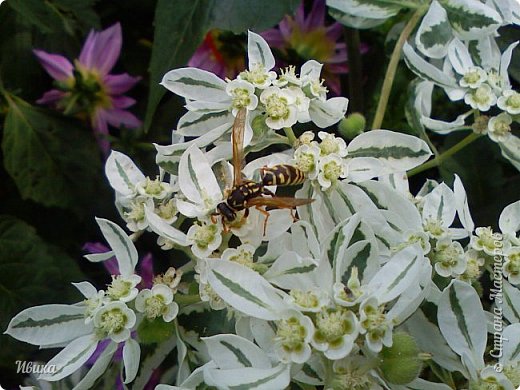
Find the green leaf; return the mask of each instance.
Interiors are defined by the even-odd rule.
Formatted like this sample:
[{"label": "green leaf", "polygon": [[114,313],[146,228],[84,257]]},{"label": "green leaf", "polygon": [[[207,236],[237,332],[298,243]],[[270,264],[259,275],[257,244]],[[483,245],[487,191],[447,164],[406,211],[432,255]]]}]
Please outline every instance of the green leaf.
[{"label": "green leaf", "polygon": [[53,115],[41,109],[32,106],[20,99],[13,96],[7,96],[9,108],[5,121],[2,149],[4,154],[4,164],[7,171],[14,180],[23,199],[30,199],[49,207],[53,206],[71,210],[81,216],[89,209],[97,188],[93,183],[100,181],[100,166],[99,151],[91,135],[78,126],[77,122]]},{"label": "green leaf", "polygon": [[502,19],[498,13],[492,8],[484,4],[477,0],[441,0],[440,2],[446,11],[448,19],[454,30],[456,30],[461,38],[466,40],[477,39],[485,35],[493,34],[501,25]]},{"label": "green leaf", "polygon": [[147,108],[144,123],[145,131],[150,128],[155,111],[166,91],[164,87],[159,85],[165,73],[175,68],[185,66],[208,31],[213,28],[228,30],[238,33],[244,32],[248,29],[261,31],[273,26],[281,20],[286,13],[292,13],[300,2],[296,0],[280,0],[273,2],[258,0],[198,0],[178,2],[170,0],[158,0],[155,13],[155,26],[154,41],[149,69],[151,82]]},{"label": "green leaf", "polygon": [[[49,245],[38,236],[34,228],[17,218],[0,214],[0,311],[2,315],[0,322],[0,328],[5,331],[8,321],[19,311],[26,306],[55,302],[70,302],[69,298],[76,290],[68,283],[72,280],[82,280],[82,275],[74,260],[56,247]],[[0,343],[3,347],[0,353],[0,361],[5,363],[14,361],[14,352],[18,354],[25,348],[9,336],[0,335]],[[76,293],[76,298],[80,295]]]},{"label": "green leaf", "polygon": [[155,24],[154,41],[149,69],[150,75],[150,89],[148,97],[148,103],[144,123],[145,130],[149,129],[157,107],[166,90],[160,83],[164,74],[171,69],[185,65],[203,38],[208,28],[209,20],[209,0],[200,0],[177,2],[169,0],[158,0],[155,13],[154,26]]}]

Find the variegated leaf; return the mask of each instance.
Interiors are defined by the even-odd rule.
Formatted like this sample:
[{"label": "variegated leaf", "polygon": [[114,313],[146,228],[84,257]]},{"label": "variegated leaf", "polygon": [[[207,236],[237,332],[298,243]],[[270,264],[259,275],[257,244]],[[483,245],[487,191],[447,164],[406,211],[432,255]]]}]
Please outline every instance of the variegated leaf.
[{"label": "variegated leaf", "polygon": [[121,195],[126,196],[132,195],[135,191],[135,185],[145,180],[145,176],[130,158],[123,153],[113,150],[106,161],[105,168],[105,173],[113,189],[121,194]]},{"label": "variegated leaf", "polygon": [[477,370],[484,367],[483,355],[485,351],[487,336],[486,319],[479,296],[472,286],[462,281],[453,280],[451,284],[442,292],[438,307],[438,322],[441,332],[451,348],[460,356],[466,360],[466,364],[471,365]]},{"label": "variegated leaf", "polygon": [[233,262],[221,260],[217,261],[209,259],[206,262],[208,266],[208,279],[209,283],[215,292],[227,303],[242,313],[258,318],[268,320],[273,320],[280,319],[284,310],[286,309],[286,305],[281,297],[281,291],[277,291],[272,285],[256,272],[240,264]]},{"label": "variegated leaf", "polygon": [[501,154],[520,172],[520,139],[512,134],[506,142],[499,142],[499,146],[501,150]]},{"label": "variegated leaf", "polygon": [[179,119],[177,133],[184,136],[195,137],[203,136],[212,130],[218,127],[226,124],[230,125],[233,121],[233,117],[230,111],[226,109],[226,110],[214,112],[201,112],[189,111]]},{"label": "variegated leaf", "polygon": [[277,366],[269,369],[260,369],[251,367],[223,370],[208,367],[204,371],[204,380],[206,384],[219,388],[236,389],[261,390],[284,389],[289,385],[290,379],[290,365],[281,364]]},{"label": "variegated leaf", "polygon": [[93,335],[86,335],[74,340],[70,343],[47,363],[47,366],[55,368],[50,372],[41,374],[38,379],[50,381],[56,381],[62,379],[71,374],[81,367],[92,355],[96,349],[98,341]]},{"label": "variegated leaf", "polygon": [[381,19],[385,20],[395,15],[400,11],[401,7],[395,4],[390,4],[386,1],[374,0],[327,0],[326,5],[331,8],[353,16],[374,19]]},{"label": "variegated leaf", "polygon": [[429,10],[423,18],[416,34],[415,40],[417,48],[425,55],[431,58],[443,58],[447,53],[447,46],[453,37],[445,9],[441,6],[437,0],[434,0],[431,4]]},{"label": "variegated leaf", "polygon": [[415,167],[426,161],[432,154],[427,144],[419,138],[386,130],[372,130],[358,136],[351,141],[347,147],[348,157],[371,157],[376,158],[383,162],[388,169],[386,173],[406,171]]},{"label": "variegated leaf", "polygon": [[343,118],[347,110],[349,99],[342,97],[334,97],[325,101],[317,100],[312,100],[309,109],[309,114],[312,121],[320,128],[325,128],[333,125]]},{"label": "variegated leaf", "polygon": [[92,332],[92,324],[85,325],[85,308],[80,306],[57,304],[51,304],[28,308],[19,313],[11,320],[5,333],[21,341],[36,345],[42,346],[63,343],[88,334]]},{"label": "variegated leaf", "polygon": [[125,371],[124,379],[124,383],[127,384],[133,381],[137,374],[139,367],[141,353],[141,349],[139,343],[130,337],[125,343],[123,349],[123,353],[124,373]]},{"label": "variegated leaf", "polygon": [[513,323],[505,328],[502,335],[503,345],[503,354],[500,360],[503,362],[516,362],[520,361],[520,323]]},{"label": "variegated leaf", "polygon": [[406,62],[411,71],[421,78],[432,82],[438,85],[445,87],[458,88],[456,81],[453,77],[451,77],[438,68],[426,61],[416,53],[410,44],[404,43],[403,50]]},{"label": "variegated leaf", "polygon": [[520,322],[520,290],[516,287],[511,284],[506,280],[503,280],[503,297],[500,296],[500,290],[493,286],[492,289],[491,294],[494,300],[498,302],[502,308],[504,317],[511,323]]},{"label": "variegated leaf", "polygon": [[158,235],[164,237],[181,246],[187,246],[187,236],[181,231],[172,226],[163,220],[160,216],[156,214],[147,206],[145,206],[145,216],[147,220],[152,231]]},{"label": "variegated leaf", "polygon": [[232,334],[221,334],[210,337],[201,338],[207,347],[209,355],[219,369],[227,369],[253,367],[263,369],[271,369],[271,361],[265,352],[252,342],[242,337]]},{"label": "variegated leaf", "polygon": [[520,230],[520,200],[505,207],[501,214],[499,218],[499,226],[502,233],[507,233],[513,235]]},{"label": "variegated leaf", "polygon": [[477,0],[441,0],[440,2],[446,11],[451,25],[459,37],[466,40],[478,39],[485,35],[489,35],[494,33],[499,28],[503,21],[499,14],[493,8],[488,6]]},{"label": "variegated leaf", "polygon": [[264,38],[257,34],[251,31],[248,31],[248,69],[252,70],[258,65],[262,65],[265,70],[271,70],[275,65],[275,60],[270,48]]},{"label": "variegated leaf", "polygon": [[436,187],[428,194],[424,198],[424,204],[422,212],[423,220],[430,219],[441,221],[443,226],[447,227],[450,226],[454,219],[456,214],[456,200],[453,192],[446,184],[442,183]]},{"label": "variegated leaf", "polygon": [[115,353],[117,349],[118,343],[111,342],[101,353],[85,376],[81,380],[76,386],[74,386],[73,390],[85,390],[92,389],[96,383],[97,380],[104,374],[111,362],[112,358]]},{"label": "variegated leaf", "polygon": [[100,218],[95,218],[103,234],[111,249],[112,249],[117,260],[120,273],[124,276],[128,276],[133,274],[138,260],[138,254],[134,244],[122,228],[108,220]]},{"label": "variegated leaf", "polygon": [[225,90],[226,85],[225,81],[219,78],[213,73],[203,70],[195,68],[178,68],[165,74],[160,84],[172,92],[183,97],[188,99],[212,102],[220,102],[231,101]]}]

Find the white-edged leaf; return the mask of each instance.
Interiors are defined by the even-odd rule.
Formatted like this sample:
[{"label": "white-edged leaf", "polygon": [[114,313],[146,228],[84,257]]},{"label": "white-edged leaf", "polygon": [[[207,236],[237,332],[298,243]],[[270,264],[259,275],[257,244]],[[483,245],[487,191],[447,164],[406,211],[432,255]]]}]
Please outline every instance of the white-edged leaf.
[{"label": "white-edged leaf", "polygon": [[379,303],[383,303],[391,301],[401,294],[404,290],[409,288],[411,284],[418,283],[418,276],[421,272],[424,261],[424,257],[421,249],[418,246],[414,245],[405,248],[394,254],[390,260],[386,264],[382,266],[376,274],[370,281],[368,287],[374,291]]},{"label": "white-edged leaf", "polygon": [[507,233],[513,235],[520,230],[520,200],[519,200],[505,207],[500,215],[499,220],[499,226],[502,233]]},{"label": "white-edged leaf", "polygon": [[216,178],[207,160],[202,152],[196,146],[190,146],[182,156],[179,165],[179,187],[183,194],[190,200],[199,204],[204,204],[207,197],[215,202],[222,198],[222,194]]},{"label": "white-edged leaf", "polygon": [[32,307],[24,310],[12,318],[5,333],[19,340],[35,345],[43,346],[67,342],[92,332],[92,324],[85,325],[85,307],[79,306],[59,304],[51,304]]},{"label": "white-edged leaf", "polygon": [[309,114],[312,121],[320,128],[326,128],[336,123],[343,118],[347,110],[349,100],[344,97],[334,97],[325,101],[317,100],[312,100],[309,107]]},{"label": "white-edged leaf", "polygon": [[114,257],[114,251],[107,251],[109,252],[101,253],[96,253],[84,255],[83,257],[92,262],[100,262],[105,261],[113,257]]},{"label": "white-edged leaf", "polygon": [[499,296],[500,290],[496,291],[496,287],[492,288],[493,289],[491,292],[493,299],[497,301],[502,304],[502,308],[504,317],[511,323],[520,322],[520,290],[516,287],[510,284],[507,280],[503,280],[503,298]]},{"label": "white-edged leaf", "polygon": [[263,66],[265,70],[271,70],[275,65],[275,60],[270,48],[264,38],[257,34],[251,31],[248,31],[248,69],[253,70],[255,66],[259,64]]},{"label": "white-edged leaf", "polygon": [[452,190],[445,184],[441,183],[428,194],[424,198],[424,204],[422,212],[423,220],[430,219],[441,221],[443,226],[447,227],[450,226],[454,219],[456,214],[456,199]]},{"label": "white-edged leaf", "polygon": [[145,180],[145,176],[130,158],[124,154],[120,152],[112,150],[105,164],[105,173],[113,189],[124,196],[131,196],[135,191],[135,185]]},{"label": "white-edged leaf", "polygon": [[133,274],[138,260],[138,253],[133,243],[123,229],[114,223],[106,219],[96,217],[96,220],[108,244],[113,251],[118,263],[118,267],[122,276],[129,276]]},{"label": "white-edged leaf", "polygon": [[469,233],[473,231],[475,226],[470,213],[467,196],[464,186],[458,175],[455,175],[455,178],[453,186],[457,212],[459,219],[466,230]]},{"label": "white-edged leaf", "polygon": [[206,368],[204,371],[204,381],[208,385],[223,389],[236,389],[263,390],[284,389],[289,385],[290,379],[290,365],[285,365],[281,364],[277,366],[269,369],[250,368],[252,367],[223,370],[215,368]]},{"label": "white-edged leaf", "polygon": [[75,283],[73,281],[72,285],[80,291],[80,292],[85,298],[89,298],[95,295],[96,295],[98,290],[89,282],[85,281],[77,283]]},{"label": "white-edged leaf", "polygon": [[355,183],[363,182],[372,178],[387,174],[387,168],[383,162],[376,158],[372,157],[357,157],[348,161],[348,179]]},{"label": "white-edged leaf", "polygon": [[391,5],[386,2],[375,0],[327,0],[327,6],[353,16],[375,19],[387,19],[397,14],[401,8],[397,5]]},{"label": "white-edged leaf", "polygon": [[126,339],[123,349],[124,377],[124,384],[128,384],[134,380],[137,374],[139,367],[140,360],[141,350],[139,343],[130,337],[127,341]]},{"label": "white-edged leaf", "polygon": [[51,381],[57,381],[71,374],[81,367],[90,357],[96,349],[98,341],[94,336],[89,334],[78,338],[74,340],[70,343],[47,363],[47,366],[56,368],[52,372],[44,373],[39,376],[37,379]]},{"label": "white-edged leaf", "polygon": [[512,53],[519,43],[519,41],[516,41],[509,45],[508,47],[503,53],[501,57],[500,64],[499,74],[505,82],[505,84],[507,84],[503,87],[506,88],[510,87],[509,77],[508,70],[512,56]]},{"label": "white-edged leaf", "polygon": [[356,137],[347,145],[348,157],[352,158],[359,157],[371,157],[376,158],[385,164],[388,168],[388,172],[384,172],[384,174],[390,173],[390,171],[397,172],[405,171],[413,168],[425,162],[432,154],[427,144],[419,138],[412,136],[386,130],[371,130]]},{"label": "white-edged leaf", "polygon": [[432,360],[439,365],[449,371],[458,371],[462,373],[466,372],[465,368],[463,367],[459,358],[448,345],[436,325],[430,322],[421,310],[417,310],[404,324],[405,329],[413,336],[421,350],[432,355]]},{"label": "white-edged leaf", "polygon": [[458,87],[455,79],[446,74],[441,70],[426,61],[416,53],[410,44],[405,43],[403,47],[403,51],[405,58],[405,60],[410,70],[423,79],[430,81],[438,85],[447,87],[456,88]]},{"label": "white-edged leaf", "polygon": [[513,323],[505,328],[502,333],[503,347],[503,354],[500,360],[503,362],[518,362],[520,359],[520,323]]},{"label": "white-edged leaf", "polygon": [[187,246],[187,236],[181,231],[172,226],[163,220],[160,216],[156,214],[146,205],[144,208],[146,218],[148,222],[149,226],[153,232],[172,241],[176,244],[183,246]]},{"label": "white-edged leaf", "polygon": [[439,303],[437,316],[438,318],[439,329],[451,348],[461,357],[465,355],[476,369],[484,368],[483,356],[486,346],[487,334],[486,319],[479,296],[472,286],[464,282],[453,280],[451,284],[442,292]]},{"label": "white-edged leaf", "polygon": [[448,47],[448,57],[453,68],[458,74],[463,75],[474,65],[470,54],[468,49],[464,43],[458,38],[454,38],[450,43]]},{"label": "white-edged leaf", "polygon": [[335,19],[342,24],[349,27],[356,29],[369,29],[377,26],[382,24],[387,20],[383,18],[378,19],[367,18],[354,16],[340,10],[330,7],[328,7],[329,14]]},{"label": "white-edged leaf", "polygon": [[179,326],[175,325],[175,330],[176,340],[178,369],[177,370],[176,379],[177,383],[181,383],[189,377],[190,371],[187,359],[188,349],[185,343],[180,334]]},{"label": "white-edged leaf", "polygon": [[277,291],[273,286],[257,273],[249,268],[237,263],[228,261],[207,259],[206,262],[208,266],[208,281],[215,292],[227,303],[232,306],[237,310],[247,315],[266,320],[273,320],[280,319],[286,305],[280,296],[281,292]]},{"label": "white-edged leaf", "polygon": [[177,340],[177,336],[172,336],[165,341],[157,345],[155,349],[150,354],[146,356],[142,363],[139,371],[139,375],[134,382],[133,388],[139,389],[143,389],[150,379],[155,370],[156,370],[176,346]]},{"label": "white-edged leaf", "polygon": [[112,360],[112,358],[115,353],[119,344],[111,342],[101,353],[85,376],[81,380],[81,381],[74,386],[73,390],[85,390],[92,389],[96,382],[105,372]]},{"label": "white-edged leaf", "polygon": [[252,367],[263,369],[271,369],[271,361],[265,352],[252,342],[242,337],[232,334],[221,334],[209,337],[203,337],[202,339],[208,349],[209,355],[219,369],[228,369]]},{"label": "white-edged leaf", "polygon": [[492,8],[484,4],[478,0],[442,0],[442,4],[446,11],[451,25],[459,37],[466,40],[478,39],[485,35],[489,35],[493,33],[499,28],[503,21],[499,14]]},{"label": "white-edged leaf", "polygon": [[162,145],[154,144],[155,147],[158,153],[156,160],[157,163],[165,161],[168,161],[167,157],[173,157],[177,162],[180,158],[180,154],[191,146],[202,148],[214,142],[231,129],[231,123],[219,126],[205,134],[187,142],[175,143],[168,145]]},{"label": "white-edged leaf", "polygon": [[476,52],[480,65],[484,69],[492,69],[499,70],[500,64],[501,53],[497,43],[493,36],[487,36],[478,40],[476,46]]},{"label": "white-edged leaf", "polygon": [[450,26],[448,21],[446,12],[437,0],[434,0],[431,4],[428,11],[422,20],[416,34],[415,40],[417,48],[425,55],[431,58],[443,58],[447,53],[447,46],[453,37]]},{"label": "white-edged leaf", "polygon": [[454,121],[448,122],[431,118],[423,115],[420,120],[423,125],[430,130],[436,133],[444,135],[448,134],[454,131],[465,130],[468,129],[464,127],[466,118],[471,114],[469,113],[465,113],[458,116]]},{"label": "white-edged leaf", "polygon": [[323,377],[324,379],[326,376],[326,368],[323,361],[320,357],[315,354],[313,354],[309,360],[305,362],[301,370],[297,374],[293,376],[293,379],[299,382],[314,386],[322,386],[324,383]]},{"label": "white-edged leaf", "polygon": [[213,73],[200,69],[188,67],[175,69],[166,73],[163,78],[160,84],[174,93],[188,99],[205,101],[210,102],[218,102],[231,101],[225,90],[226,86],[226,82],[219,78]]},{"label": "white-edged leaf", "polygon": [[513,135],[511,135],[506,142],[499,142],[499,146],[501,150],[501,154],[520,172],[520,138]]},{"label": "white-edged leaf", "polygon": [[[434,382],[427,381],[421,378],[418,378],[407,384],[406,385],[406,390],[451,390],[452,388],[451,387],[447,385],[442,383]],[[401,390],[394,387],[393,389],[397,390]]]},{"label": "white-edged leaf", "polygon": [[314,281],[313,274],[316,270],[318,266],[311,258],[303,258],[293,251],[286,251],[280,255],[263,275],[269,282],[283,289],[300,289],[305,285],[309,290],[312,286]]},{"label": "white-edged leaf", "polygon": [[313,60],[307,60],[302,66],[300,72],[300,78],[303,79],[308,79],[315,80],[320,78],[321,72],[323,65],[317,61]]},{"label": "white-edged leaf", "polygon": [[195,137],[201,136],[216,128],[225,124],[231,124],[233,121],[233,117],[230,111],[226,109],[226,110],[215,112],[199,112],[189,111],[180,118],[179,120],[177,133],[184,136]]}]

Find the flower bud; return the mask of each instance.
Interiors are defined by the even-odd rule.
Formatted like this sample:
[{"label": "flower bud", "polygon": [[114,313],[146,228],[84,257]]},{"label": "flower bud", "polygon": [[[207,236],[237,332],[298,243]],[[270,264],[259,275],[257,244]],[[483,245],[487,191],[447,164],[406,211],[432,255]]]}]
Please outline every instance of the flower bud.
[{"label": "flower bud", "polygon": [[380,368],[385,379],[392,384],[404,385],[412,381],[419,376],[422,366],[422,360],[419,354],[419,349],[413,337],[403,332],[398,332],[393,335],[393,343],[391,347],[384,347],[380,354]]},{"label": "flower bud", "polygon": [[358,135],[364,132],[366,124],[366,120],[364,116],[360,113],[354,113],[341,120],[338,126],[339,132],[343,138],[350,140],[354,138]]}]

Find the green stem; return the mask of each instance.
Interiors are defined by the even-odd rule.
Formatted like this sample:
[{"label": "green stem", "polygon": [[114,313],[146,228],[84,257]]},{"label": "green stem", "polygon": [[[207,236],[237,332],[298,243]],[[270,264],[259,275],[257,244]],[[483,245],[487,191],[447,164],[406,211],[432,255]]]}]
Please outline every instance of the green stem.
[{"label": "green stem", "polygon": [[456,144],[433,159],[409,171],[408,172],[408,177],[411,177],[415,175],[428,169],[436,167],[442,164],[445,160],[453,155],[477,139],[481,136],[480,134],[472,133],[466,137]]},{"label": "green stem", "polygon": [[291,143],[291,146],[294,146],[295,142],[296,144],[297,139],[291,127],[285,127],[284,130],[289,142]]},{"label": "green stem", "polygon": [[399,61],[404,44],[412,32],[426,10],[426,8],[422,7],[417,9],[410,19],[401,33],[392,53],[385,76],[375,116],[372,125],[371,129],[379,129],[383,121],[396,72]]},{"label": "green stem", "polygon": [[364,99],[363,88],[362,65],[359,30],[346,27],[344,29],[344,37],[347,48],[348,59],[347,62],[349,68],[348,79],[350,106],[350,112],[358,112],[363,113],[364,109],[363,105]]},{"label": "green stem", "polygon": [[200,296],[197,294],[188,295],[176,294],[175,297],[175,301],[182,306],[186,306],[197,303],[201,301]]}]

